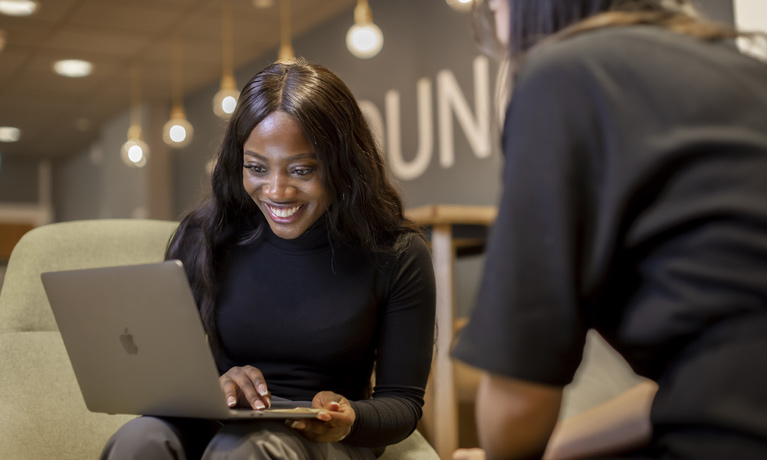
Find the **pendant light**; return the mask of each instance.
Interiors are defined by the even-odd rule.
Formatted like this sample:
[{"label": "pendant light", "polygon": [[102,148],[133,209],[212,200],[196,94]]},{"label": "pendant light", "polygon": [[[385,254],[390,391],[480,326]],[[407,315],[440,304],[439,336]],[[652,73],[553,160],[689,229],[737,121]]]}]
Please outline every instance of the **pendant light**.
[{"label": "pendant light", "polygon": [[291,44],[291,27],[290,23],[291,21],[290,0],[281,0],[281,42],[278,54],[278,61],[289,61],[295,58],[294,50]]},{"label": "pendant light", "polygon": [[221,119],[227,120],[234,111],[236,106],[239,95],[233,73],[233,63],[232,12],[231,5],[229,0],[222,1],[222,49],[223,69],[220,89],[213,98],[213,111]]},{"label": "pendant light", "polygon": [[178,38],[173,39],[172,56],[172,107],[170,119],[165,124],[163,128],[163,141],[170,146],[176,148],[181,148],[187,146],[191,141],[193,133],[193,127],[186,118],[183,105],[182,64],[182,52],[181,43]]},{"label": "pendant light", "polygon": [[358,0],[354,13],[355,24],[349,30],[346,37],[347,48],[355,56],[362,59],[368,59],[377,55],[383,47],[383,35],[379,27],[372,22],[372,14],[367,0]]},{"label": "pendant light", "polygon": [[130,125],[127,136],[127,140],[123,145],[121,149],[121,156],[124,163],[131,167],[142,167],[146,164],[149,154],[149,148],[143,139],[141,126],[140,83],[140,77],[138,68],[134,65],[131,74],[131,106]]}]

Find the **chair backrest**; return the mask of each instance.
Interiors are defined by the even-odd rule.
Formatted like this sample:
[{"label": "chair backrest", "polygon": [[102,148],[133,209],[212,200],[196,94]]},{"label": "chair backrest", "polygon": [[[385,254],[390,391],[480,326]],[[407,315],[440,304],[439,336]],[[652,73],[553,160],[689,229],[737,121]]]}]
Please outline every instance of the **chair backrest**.
[{"label": "chair backrest", "polygon": [[40,273],[50,271],[157,262],[163,259],[166,246],[178,223],[169,221],[126,219],[107,219],[66,222],[41,226],[25,234],[15,247],[9,260],[0,296],[0,331],[58,331],[57,326],[40,279]]}]

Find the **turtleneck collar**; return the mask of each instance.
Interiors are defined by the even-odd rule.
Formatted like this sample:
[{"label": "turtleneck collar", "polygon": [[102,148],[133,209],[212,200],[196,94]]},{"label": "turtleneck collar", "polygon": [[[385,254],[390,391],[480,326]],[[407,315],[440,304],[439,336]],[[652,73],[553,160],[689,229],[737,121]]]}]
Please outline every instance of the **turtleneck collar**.
[{"label": "turtleneck collar", "polygon": [[266,243],[284,253],[296,253],[319,252],[330,248],[329,235],[326,226],[327,215],[325,213],[302,234],[298,238],[292,239],[284,239],[274,234],[268,223],[264,222],[264,227],[263,236]]}]

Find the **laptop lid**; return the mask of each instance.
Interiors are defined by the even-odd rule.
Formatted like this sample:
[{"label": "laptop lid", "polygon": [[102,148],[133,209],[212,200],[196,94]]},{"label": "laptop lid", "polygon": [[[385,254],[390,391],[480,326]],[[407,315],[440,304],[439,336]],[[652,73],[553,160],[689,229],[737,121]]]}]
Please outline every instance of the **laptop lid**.
[{"label": "laptop lid", "polygon": [[232,410],[226,405],[218,380],[219,375],[181,261],[166,261],[159,263],[42,273],[41,278],[71,362],[87,408],[94,412],[221,419],[235,418],[315,418],[317,411],[305,408],[294,409],[286,407],[268,411]]}]

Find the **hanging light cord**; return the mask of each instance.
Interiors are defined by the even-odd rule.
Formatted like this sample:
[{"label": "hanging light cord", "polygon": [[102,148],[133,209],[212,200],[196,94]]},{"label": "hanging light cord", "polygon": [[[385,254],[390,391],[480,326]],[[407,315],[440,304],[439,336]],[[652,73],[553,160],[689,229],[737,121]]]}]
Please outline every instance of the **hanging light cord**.
[{"label": "hanging light cord", "polygon": [[289,60],[294,58],[294,52],[291,43],[291,24],[290,26],[291,19],[290,0],[281,0],[281,43],[278,60]]},{"label": "hanging light cord", "polygon": [[140,104],[141,98],[140,75],[139,65],[134,63],[131,69],[131,84],[130,88],[131,102],[131,120],[127,138],[141,138],[141,109]]},{"label": "hanging light cord", "polygon": [[224,77],[228,77],[233,78],[233,43],[232,8],[229,0],[224,0],[222,4],[222,36],[223,50],[222,54],[223,64],[223,71]]},{"label": "hanging light cord", "polygon": [[173,103],[174,109],[182,106],[183,100],[182,50],[182,46],[179,38],[174,36],[172,54],[173,92],[172,90],[173,98]]}]

